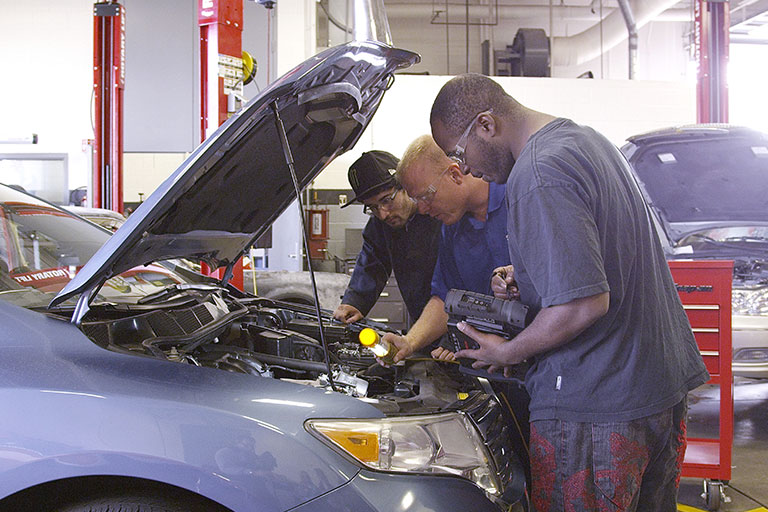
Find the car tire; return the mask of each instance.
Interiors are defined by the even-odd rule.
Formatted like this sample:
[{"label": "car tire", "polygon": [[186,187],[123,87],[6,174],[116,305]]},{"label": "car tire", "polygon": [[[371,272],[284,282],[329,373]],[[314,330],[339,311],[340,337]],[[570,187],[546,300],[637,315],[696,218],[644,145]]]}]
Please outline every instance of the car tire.
[{"label": "car tire", "polygon": [[203,512],[215,510],[225,511],[224,508],[211,509],[211,504],[204,504],[181,497],[160,497],[136,495],[128,493],[123,495],[106,497],[91,498],[56,509],[56,512]]}]

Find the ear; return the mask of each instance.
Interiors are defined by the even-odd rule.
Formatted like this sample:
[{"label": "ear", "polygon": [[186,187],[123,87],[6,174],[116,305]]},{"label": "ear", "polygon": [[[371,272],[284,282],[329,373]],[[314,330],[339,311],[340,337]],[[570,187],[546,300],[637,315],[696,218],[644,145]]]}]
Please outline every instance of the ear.
[{"label": "ear", "polygon": [[451,181],[457,185],[461,185],[463,181],[464,176],[459,167],[457,163],[453,162],[448,173],[448,176]]},{"label": "ear", "polygon": [[486,138],[490,138],[496,135],[500,127],[498,123],[500,121],[491,113],[487,112],[480,115],[477,119],[476,124],[479,129],[478,132],[479,136]]}]

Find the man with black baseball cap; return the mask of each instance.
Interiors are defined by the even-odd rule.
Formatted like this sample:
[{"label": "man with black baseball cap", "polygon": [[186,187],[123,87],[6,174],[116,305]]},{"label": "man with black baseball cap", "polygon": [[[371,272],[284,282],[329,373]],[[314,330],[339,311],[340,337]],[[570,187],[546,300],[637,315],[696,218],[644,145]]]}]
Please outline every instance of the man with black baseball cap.
[{"label": "man with black baseball cap", "polygon": [[418,213],[417,205],[402,188],[394,176],[399,160],[388,152],[374,150],[363,154],[351,166],[348,172],[348,178],[355,195],[343,208],[354,202],[362,203],[365,212],[371,216],[363,231],[363,245],[355,263],[355,269],[341,303],[334,313],[335,318],[346,323],[357,321],[367,314],[374,305],[393,271],[411,319],[417,319],[431,296],[430,284],[437,257],[441,224],[438,220]]}]

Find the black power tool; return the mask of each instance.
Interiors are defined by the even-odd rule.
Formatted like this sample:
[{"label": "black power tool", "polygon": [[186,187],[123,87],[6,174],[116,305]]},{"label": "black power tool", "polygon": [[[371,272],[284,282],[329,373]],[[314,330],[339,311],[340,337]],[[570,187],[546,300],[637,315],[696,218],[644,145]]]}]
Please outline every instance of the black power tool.
[{"label": "black power tool", "polygon": [[[497,335],[507,340],[513,339],[529,322],[529,308],[517,300],[505,300],[482,294],[463,290],[451,289],[446,296],[444,311],[449,314],[447,344],[440,345],[454,352],[465,349],[477,349],[480,345],[457,328],[457,323],[463,321],[482,332]],[[524,362],[512,367],[512,377],[504,377],[502,372],[490,373],[485,370],[472,368],[473,359],[459,358],[460,372],[493,380],[522,380],[529,365]]]}]

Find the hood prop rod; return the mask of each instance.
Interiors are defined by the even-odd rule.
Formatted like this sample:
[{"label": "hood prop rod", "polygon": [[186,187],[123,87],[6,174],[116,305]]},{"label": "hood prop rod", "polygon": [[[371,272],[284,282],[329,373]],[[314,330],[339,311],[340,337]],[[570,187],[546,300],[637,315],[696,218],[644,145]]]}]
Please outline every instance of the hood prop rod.
[{"label": "hood prop rod", "polygon": [[280,116],[278,108],[277,99],[270,104],[275,117],[275,124],[278,132],[286,163],[290,172],[296,195],[302,227],[302,235],[306,260],[311,280],[315,305],[316,314],[319,327],[320,340],[323,348],[325,362],[328,374],[328,381],[330,386],[333,391],[338,391],[335,386],[331,369],[329,349],[325,338],[319,299],[315,277],[311,262],[306,223],[301,193],[296,175],[294,161],[284,125]]},{"label": "hood prop rod", "polygon": [[97,284],[86,290],[81,294],[78,300],[71,319],[71,323],[79,327],[81,324],[83,319],[90,309],[90,302],[92,301],[96,294],[103,284]]}]

